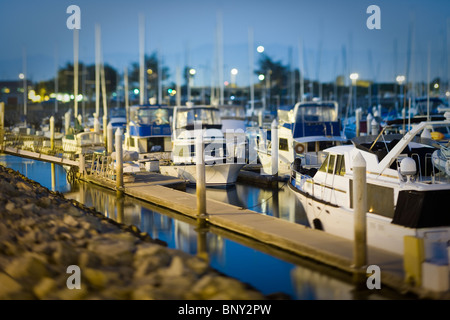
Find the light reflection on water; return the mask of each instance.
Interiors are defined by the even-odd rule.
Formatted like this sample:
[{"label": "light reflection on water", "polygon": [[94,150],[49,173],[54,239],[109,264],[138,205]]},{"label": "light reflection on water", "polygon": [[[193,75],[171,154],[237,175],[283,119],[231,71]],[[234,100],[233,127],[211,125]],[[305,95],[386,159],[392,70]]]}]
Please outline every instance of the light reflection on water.
[{"label": "light reflection on water", "polygon": [[[211,266],[227,275],[248,283],[265,294],[282,292],[294,299],[316,300],[345,299],[386,299],[385,294],[381,292],[364,292],[360,297],[346,275],[335,270],[282,253],[282,258],[274,257],[265,245],[250,242],[242,244],[242,239],[235,239],[230,235],[223,236],[220,232],[197,232],[195,220],[154,206],[148,203],[126,196],[119,200],[114,192],[98,186],[81,182],[72,185],[67,183],[65,170],[62,166],[6,155],[0,155],[0,164],[18,171],[35,181],[52,190],[63,192],[67,198],[75,199],[89,207],[93,207],[107,217],[129,225],[136,225],[141,231],[146,232],[154,239],[159,239],[167,243],[168,247],[182,250],[193,255],[206,256]],[[269,189],[263,189],[238,183],[235,187],[224,189],[207,189],[207,197],[213,199],[248,208],[252,210],[302,224],[307,224],[306,216],[297,199],[285,188],[276,192]],[[401,298],[389,291],[387,295],[391,299]],[[194,193],[195,188],[188,188],[187,192]]]}]

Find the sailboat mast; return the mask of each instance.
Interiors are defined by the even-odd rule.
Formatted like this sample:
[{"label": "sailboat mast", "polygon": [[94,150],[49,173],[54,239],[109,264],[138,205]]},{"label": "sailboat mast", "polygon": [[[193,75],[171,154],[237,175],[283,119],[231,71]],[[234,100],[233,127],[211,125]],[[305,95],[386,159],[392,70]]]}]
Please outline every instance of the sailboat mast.
[{"label": "sailboat mast", "polygon": [[248,31],[248,42],[249,62],[249,75],[250,95],[250,107],[253,113],[254,107],[254,85],[253,81],[254,67],[254,51],[253,53],[254,48],[253,37],[254,37],[253,32],[253,28],[249,28]]},{"label": "sailboat mast", "polygon": [[300,81],[299,96],[299,101],[303,102],[304,100],[304,67],[303,52],[303,48],[301,40],[299,40],[299,50],[298,48],[299,54],[299,73]]},{"label": "sailboat mast", "polygon": [[96,24],[95,29],[95,86],[96,98],[95,102],[96,110],[95,108],[96,116],[98,117],[100,116],[99,111],[100,113],[100,68],[101,46],[100,42],[101,36],[101,32],[100,25]]},{"label": "sailboat mast", "polygon": [[144,23],[145,25],[145,19],[144,17],[141,13],[139,16],[139,55],[140,67],[139,71],[140,97],[139,103],[143,106],[145,99],[144,95],[145,91],[144,75],[145,69],[145,30]]},{"label": "sailboat mast", "polygon": [[77,119],[78,115],[78,83],[79,63],[79,30],[75,28],[74,31],[74,39],[73,37],[74,45],[74,114],[75,120]]}]

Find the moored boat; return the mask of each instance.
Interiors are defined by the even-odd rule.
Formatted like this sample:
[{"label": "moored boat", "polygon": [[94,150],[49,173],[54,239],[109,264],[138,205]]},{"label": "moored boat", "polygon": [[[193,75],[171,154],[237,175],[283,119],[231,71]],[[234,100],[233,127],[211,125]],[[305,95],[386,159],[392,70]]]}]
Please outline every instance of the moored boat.
[{"label": "moored boat", "polygon": [[207,186],[225,186],[233,184],[237,181],[238,173],[246,163],[235,159],[234,152],[228,156],[226,139],[222,131],[222,126],[219,109],[211,106],[190,106],[186,107],[177,107],[174,109],[173,122],[173,148],[171,160],[166,163],[160,165],[160,173],[184,179],[193,184],[196,184],[196,136],[201,133],[205,152],[204,156],[205,164],[205,182]]},{"label": "moored boat", "polygon": [[450,216],[448,212],[448,199],[450,195],[450,181],[430,167],[431,173],[427,173],[422,170],[424,166],[422,158],[415,156],[417,149],[430,148],[424,159],[428,159],[436,149],[419,143],[411,144],[412,139],[424,129],[428,123],[424,122],[415,127],[403,137],[384,154],[374,152],[357,144],[332,147],[325,150],[327,157],[317,171],[309,172],[298,163],[293,163],[289,187],[297,196],[304,208],[311,226],[329,233],[352,240],[354,236],[353,187],[353,160],[359,152],[366,162],[367,174],[367,241],[368,245],[400,254],[404,252],[404,236],[412,236],[425,238],[427,244],[446,243],[450,238]]}]

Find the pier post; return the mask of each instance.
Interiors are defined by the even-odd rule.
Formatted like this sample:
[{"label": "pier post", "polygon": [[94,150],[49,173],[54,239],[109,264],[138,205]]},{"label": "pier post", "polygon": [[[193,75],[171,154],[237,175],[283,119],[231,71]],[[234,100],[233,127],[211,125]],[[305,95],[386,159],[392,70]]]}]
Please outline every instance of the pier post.
[{"label": "pier post", "polygon": [[51,150],[54,151],[54,143],[55,129],[54,120],[54,116],[51,116],[49,120],[50,124],[50,140]]},{"label": "pier post", "polygon": [[107,127],[107,152],[109,156],[113,151],[113,128],[111,123],[109,123]]},{"label": "pier post", "polygon": [[67,111],[64,116],[65,124],[65,135],[68,135],[69,134],[70,122],[70,113],[71,112]]},{"label": "pier post", "polygon": [[0,102],[0,151],[3,151],[4,147],[4,120],[5,106],[4,102]]},{"label": "pier post", "polygon": [[85,159],[84,154],[80,153],[79,160],[79,172],[81,176],[83,176],[85,172]]},{"label": "pier post", "polygon": [[278,175],[278,162],[279,164],[278,157],[279,144],[278,131],[278,123],[277,119],[274,119],[271,125],[271,150],[272,170],[272,177],[273,175],[275,182]]},{"label": "pier post", "polygon": [[123,161],[122,140],[122,131],[119,127],[115,132],[115,136],[116,166],[116,189],[120,191],[123,190]]},{"label": "pier post", "polygon": [[203,132],[201,128],[196,131],[198,131],[195,142],[196,144],[195,148],[196,160],[196,184],[197,206],[197,221],[199,226],[203,226],[206,221],[206,191],[205,170],[204,151],[203,136]]},{"label": "pier post", "polygon": [[364,267],[367,263],[366,231],[367,194],[366,175],[366,162],[362,155],[358,152],[353,160],[353,170],[354,174],[353,183],[353,197],[354,219],[354,235],[353,258],[353,267],[358,271]]},{"label": "pier post", "polygon": [[360,135],[360,127],[361,115],[361,111],[363,111],[359,108],[355,110],[355,116],[356,132],[356,137],[359,137]]},{"label": "pier post", "polygon": [[103,133],[104,143],[106,147],[107,145],[107,124],[108,126],[107,119],[107,115],[104,115],[103,118]]}]

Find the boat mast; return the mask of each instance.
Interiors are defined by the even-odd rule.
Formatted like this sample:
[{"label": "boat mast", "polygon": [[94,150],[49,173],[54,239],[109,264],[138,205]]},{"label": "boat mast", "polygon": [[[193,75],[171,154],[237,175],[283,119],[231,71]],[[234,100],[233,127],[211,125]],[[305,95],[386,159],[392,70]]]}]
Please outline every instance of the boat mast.
[{"label": "boat mast", "polygon": [[249,28],[248,31],[248,42],[249,62],[249,68],[250,72],[249,77],[250,84],[249,82],[250,88],[250,108],[253,114],[254,108],[254,85],[253,81],[254,67],[254,56],[253,52],[254,48],[253,39],[253,28]]},{"label": "boat mast", "polygon": [[302,102],[304,101],[304,68],[303,51],[303,47],[302,42],[299,38],[298,48],[299,54],[299,74],[300,80],[299,97],[299,101]]},{"label": "boat mast", "polygon": [[144,97],[145,91],[144,77],[145,67],[145,52],[144,54],[145,48],[145,26],[144,28],[145,20],[143,14],[139,14],[139,55],[140,67],[139,72],[140,94],[139,101],[140,105],[143,105],[145,100],[145,95]]},{"label": "boat mast", "polygon": [[95,27],[95,85],[96,99],[95,103],[96,109],[96,117],[100,116],[99,111],[100,113],[100,62],[101,52],[100,54],[101,46],[100,40],[101,38],[101,32],[100,25],[96,24]]}]

